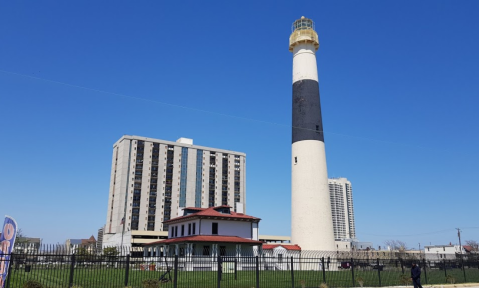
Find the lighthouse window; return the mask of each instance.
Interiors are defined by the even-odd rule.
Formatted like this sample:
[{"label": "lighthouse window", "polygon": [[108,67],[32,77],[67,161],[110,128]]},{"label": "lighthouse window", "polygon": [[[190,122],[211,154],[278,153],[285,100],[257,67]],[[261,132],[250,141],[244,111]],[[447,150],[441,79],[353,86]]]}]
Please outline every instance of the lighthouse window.
[{"label": "lighthouse window", "polygon": [[295,164],[297,164],[297,157],[295,157],[294,160],[295,160]]},{"label": "lighthouse window", "polygon": [[319,131],[319,125],[316,125],[316,130]]}]

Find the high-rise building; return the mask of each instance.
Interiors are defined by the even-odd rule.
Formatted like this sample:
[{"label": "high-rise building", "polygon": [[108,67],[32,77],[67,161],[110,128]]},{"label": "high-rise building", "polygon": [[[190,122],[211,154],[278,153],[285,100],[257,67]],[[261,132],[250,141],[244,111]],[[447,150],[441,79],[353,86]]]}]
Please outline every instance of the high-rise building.
[{"label": "high-rise building", "polygon": [[331,214],[323,129],[319,91],[317,67],[315,54],[319,47],[318,35],[315,30],[313,20],[302,17],[293,23],[292,30],[289,40],[289,49],[293,54],[293,62],[292,131],[292,202],[291,235],[292,243],[297,244],[304,250],[313,250],[334,251],[335,245]]},{"label": "high-rise building", "polygon": [[351,182],[344,178],[331,178],[333,179],[328,179],[330,196],[332,217],[333,222],[334,236],[336,240],[356,239],[355,228],[353,201]]},{"label": "high-rise building", "polygon": [[122,233],[121,241],[116,242],[123,244],[123,234],[127,231],[168,231],[168,227],[163,222],[179,215],[183,207],[199,207],[204,208],[225,205],[229,205],[237,212],[245,213],[245,153],[193,145],[193,139],[181,138],[175,142],[136,136],[124,135],[113,146],[111,177],[106,224],[104,229],[105,237],[110,240],[114,238],[111,234]]},{"label": "high-rise building", "polygon": [[97,248],[96,246],[98,253],[101,253],[103,244],[104,227],[100,227],[102,228],[98,229],[97,242]]}]

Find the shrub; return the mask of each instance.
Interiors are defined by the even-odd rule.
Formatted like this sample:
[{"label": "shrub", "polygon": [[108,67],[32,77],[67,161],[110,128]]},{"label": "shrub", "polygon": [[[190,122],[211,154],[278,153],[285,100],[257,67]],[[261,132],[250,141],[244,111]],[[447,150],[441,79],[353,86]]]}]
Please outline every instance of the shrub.
[{"label": "shrub", "polygon": [[364,279],[360,276],[356,278],[356,280],[360,286],[361,287],[363,287],[364,283]]},{"label": "shrub", "polygon": [[446,278],[446,282],[451,284],[455,284],[455,278],[453,276],[449,275],[447,275]]},{"label": "shrub", "polygon": [[159,287],[160,282],[158,280],[154,279],[147,279],[142,281],[143,288],[155,288]]},{"label": "shrub", "polygon": [[26,282],[25,282],[22,287],[23,288],[43,288],[43,285],[40,283],[36,281],[30,280]]},{"label": "shrub", "polygon": [[323,282],[323,284],[322,282],[319,286],[319,288],[329,288],[327,284]]},{"label": "shrub", "polygon": [[401,285],[407,285],[411,283],[412,281],[410,277],[405,274],[401,274],[399,278],[399,281]]}]

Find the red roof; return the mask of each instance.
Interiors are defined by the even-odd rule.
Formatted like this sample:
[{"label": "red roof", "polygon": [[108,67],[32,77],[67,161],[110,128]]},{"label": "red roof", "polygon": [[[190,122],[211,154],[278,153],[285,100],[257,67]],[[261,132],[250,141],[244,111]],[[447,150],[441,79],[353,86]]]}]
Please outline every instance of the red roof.
[{"label": "red roof", "polygon": [[291,245],[273,244],[263,244],[262,248],[264,249],[262,250],[273,250],[273,249],[278,247],[282,247],[287,250],[301,251],[301,247],[295,244],[296,245]]},{"label": "red roof", "polygon": [[237,213],[233,211],[230,211],[231,214],[220,213],[214,209],[221,208],[232,208],[226,205],[221,206],[205,208],[189,207],[183,209],[188,210],[198,210],[198,212],[184,216],[182,216],[165,221],[162,223],[169,223],[176,222],[180,220],[195,218],[207,218],[211,217],[218,218],[225,218],[233,220],[233,219],[244,220],[255,222],[258,222],[262,219],[241,213]]},{"label": "red roof", "polygon": [[143,244],[146,246],[157,244],[176,244],[190,242],[205,242],[228,243],[234,243],[243,244],[256,245],[260,245],[264,242],[252,240],[235,236],[224,236],[202,235],[196,235],[194,236],[190,236],[174,238],[169,239],[161,241],[157,241],[149,243]]}]

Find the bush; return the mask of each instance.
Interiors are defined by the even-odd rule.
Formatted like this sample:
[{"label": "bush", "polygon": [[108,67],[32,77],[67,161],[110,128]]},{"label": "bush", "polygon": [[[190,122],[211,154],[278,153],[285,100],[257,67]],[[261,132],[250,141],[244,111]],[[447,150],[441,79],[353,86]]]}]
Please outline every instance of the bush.
[{"label": "bush", "polygon": [[360,286],[361,287],[363,287],[364,283],[364,279],[360,276],[356,278],[356,280]]},{"label": "bush", "polygon": [[36,281],[30,280],[26,282],[25,282],[22,287],[23,288],[43,288],[43,285],[40,283]]},{"label": "bush", "polygon": [[328,285],[325,283],[321,283],[319,286],[319,288],[328,288]]},{"label": "bush", "polygon": [[154,279],[147,279],[142,281],[143,288],[155,288],[159,287],[160,283],[158,280]]},{"label": "bush", "polygon": [[449,275],[447,275],[446,278],[446,282],[451,284],[455,284],[455,278],[453,276]]},{"label": "bush", "polygon": [[401,274],[399,278],[399,281],[401,285],[407,285],[411,283],[412,281],[410,277],[404,274]]}]

